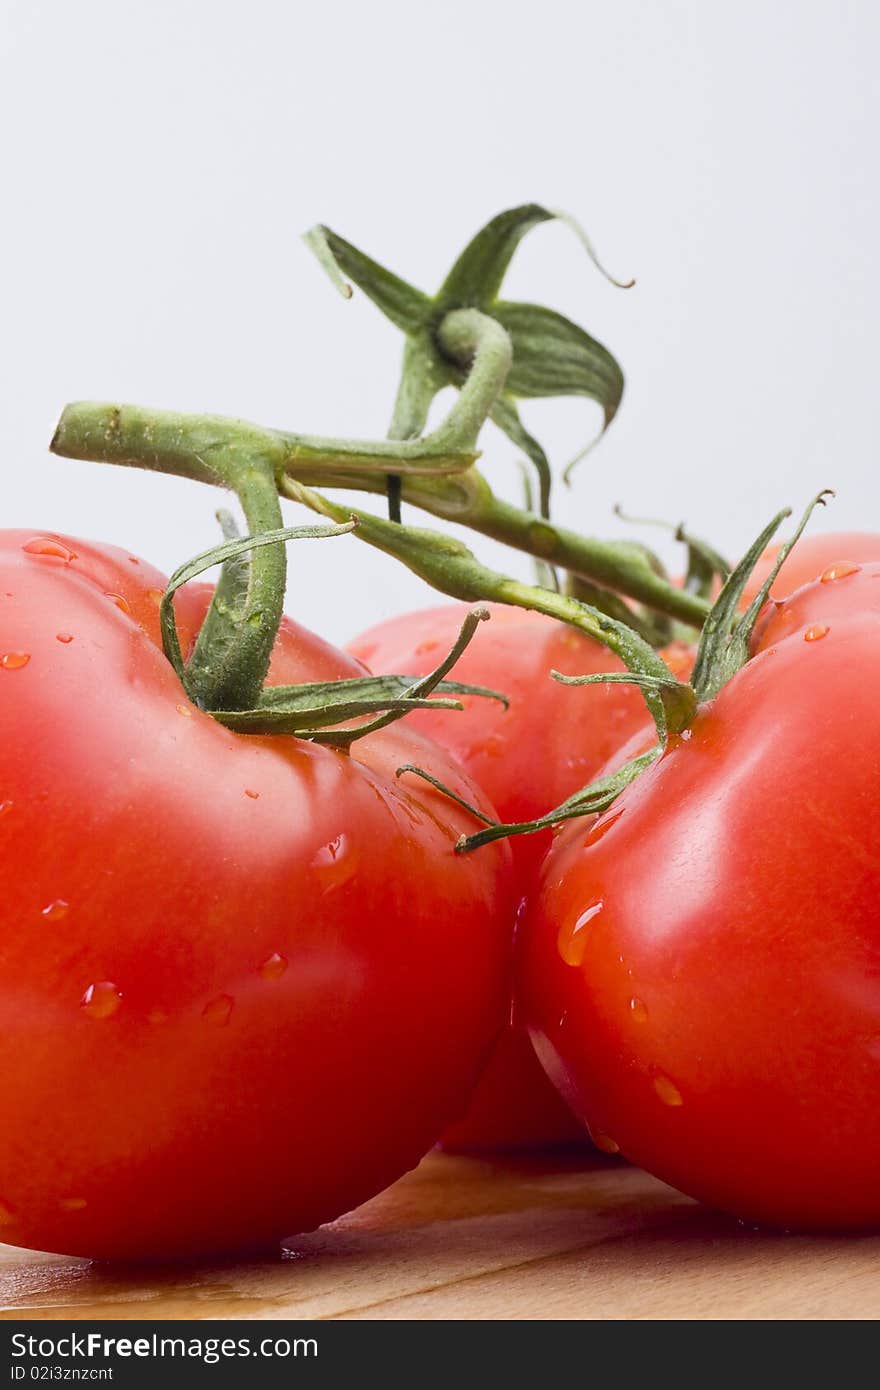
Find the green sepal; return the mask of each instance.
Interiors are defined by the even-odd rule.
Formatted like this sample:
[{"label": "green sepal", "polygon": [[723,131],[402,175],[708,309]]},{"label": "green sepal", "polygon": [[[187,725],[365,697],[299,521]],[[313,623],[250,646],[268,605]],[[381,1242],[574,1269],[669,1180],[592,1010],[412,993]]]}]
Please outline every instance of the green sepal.
[{"label": "green sepal", "polygon": [[514,253],[525,235],[537,225],[557,218],[573,229],[602,273],[615,285],[629,286],[607,274],[583,230],[570,217],[531,203],[500,213],[478,232],[456,261],[433,300],[393,274],[325,226],[314,228],[305,238],[338,288],[350,295],[349,279],[358,285],[419,350],[406,353],[391,434],[396,438],[413,437],[423,426],[432,397],[448,383],[463,388],[473,365],[470,355],[452,355],[443,337],[444,321],[461,310],[476,309],[501,325],[513,343],[513,359],[493,414],[496,423],[531,460],[539,473],[542,515],[549,515],[550,473],[544,451],[522,426],[514,406],[515,399],[576,394],[597,401],[604,414],[603,433],[614,417],[623,393],[623,374],[616,360],[601,344],[561,314],[541,306],[499,301],[498,294]]},{"label": "green sepal", "polygon": [[[617,361],[605,347],[580,327],[559,313],[539,305],[502,302],[495,305],[492,312],[510,334],[514,346],[513,363],[506,386],[508,393],[521,398],[537,398],[563,396],[581,396],[595,401],[603,411],[603,432],[608,428],[618,410],[624,390],[624,375]],[[567,477],[583,451],[566,468]]]},{"label": "green sepal", "polygon": [[535,227],[547,221],[560,220],[573,230],[596,267],[612,283],[621,288],[630,288],[633,282],[621,282],[609,274],[599,260],[591,242],[582,228],[570,215],[532,203],[507,210],[497,215],[478,232],[457,259],[436,296],[436,304],[442,313],[457,307],[486,307],[497,299],[505,275],[515,252],[525,235]]},{"label": "green sepal", "polygon": [[190,693],[175,617],[173,599],[178,589],[215,565],[222,565],[254,550],[302,538],[323,538],[345,534],[355,529],[356,521],[350,520],[341,523],[310,525],[279,529],[226,542],[200,554],[179,567],[170,578],[161,600],[159,618],[164,653],[174,668],[185,688]]},{"label": "green sepal", "polygon": [[380,712],[408,713],[416,709],[436,708],[459,711],[463,709],[461,702],[450,699],[436,699],[404,697],[384,700],[368,699],[335,703],[331,702],[301,709],[263,708],[238,711],[210,711],[211,717],[231,730],[239,733],[274,735],[290,735],[304,739],[311,738],[315,732],[346,720]]},{"label": "green sepal", "polygon": [[366,255],[326,226],[318,225],[305,234],[304,239],[336,286],[345,297],[351,297],[352,289],[344,277],[349,276],[390,320],[408,335],[416,332],[431,318],[432,304],[427,296]]},{"label": "green sepal", "polygon": [[408,773],[418,776],[484,823],[484,828],[468,836],[462,836],[456,844],[456,852],[466,853],[498,840],[555,828],[567,820],[601,813],[610,807],[623,790],[660,756],[664,745],[658,744],[629,762],[609,776],[599,779],[567,799],[546,815],[527,822],[503,823],[492,820],[426,771],[414,765],[406,765],[398,770],[398,776]]},{"label": "green sepal", "polygon": [[749,645],[754,625],[782,565],[806,526],[816,506],[825,504],[825,499],[834,493],[826,488],[813,498],[804,512],[792,537],[781,546],[773,565],[760,589],[745,612],[740,615],[739,604],[749,579],[761,555],[781,524],[791,513],[790,509],[781,510],[758,536],[728,578],[703,627],[691,681],[700,702],[711,699],[746,662],[749,656]]},{"label": "green sepal", "polygon": [[697,708],[697,697],[692,685],[676,680],[671,674],[666,678],[650,675],[640,675],[629,672],[598,673],[581,676],[567,675],[552,669],[550,677],[562,684],[576,686],[599,684],[630,684],[651,692],[656,695],[663,707],[666,735],[679,734],[691,724]]},{"label": "green sepal", "polygon": [[[391,674],[265,688],[255,709],[243,711],[210,711],[213,718],[233,730],[246,733],[287,734],[309,739],[315,730],[340,724],[346,719],[391,712],[407,713],[418,708],[463,710],[461,700],[416,697],[411,693],[420,683],[420,677]],[[503,694],[485,687],[455,681],[439,680],[432,689],[442,695],[459,695],[492,699],[507,707],[509,702]]]},{"label": "green sepal", "polygon": [[[465,616],[454,644],[441,662],[431,672],[415,681],[404,693],[408,702],[421,702],[438,687],[466,649],[481,623],[490,619],[489,610],[481,606],[473,609]],[[318,731],[311,736],[312,740],[348,750],[355,740],[386,727],[407,712],[404,708],[389,710],[364,724],[348,729],[330,729]]]},{"label": "green sepal", "polygon": [[[402,696],[423,678],[413,675],[383,674],[340,679],[332,682],[305,683],[289,686],[266,686],[261,694],[257,708],[263,710],[305,708],[325,700],[329,703],[355,698],[366,701],[374,700],[379,701]],[[503,693],[478,685],[444,679],[437,683],[435,689],[444,693],[480,697],[496,700],[507,709],[510,700]]]},{"label": "green sepal", "polygon": [[506,392],[496,402],[491,413],[491,418],[513,444],[525,454],[534,467],[538,482],[539,496],[538,513],[545,518],[549,518],[549,508],[552,483],[552,476],[549,461],[541,445],[523,426],[513,396]]}]

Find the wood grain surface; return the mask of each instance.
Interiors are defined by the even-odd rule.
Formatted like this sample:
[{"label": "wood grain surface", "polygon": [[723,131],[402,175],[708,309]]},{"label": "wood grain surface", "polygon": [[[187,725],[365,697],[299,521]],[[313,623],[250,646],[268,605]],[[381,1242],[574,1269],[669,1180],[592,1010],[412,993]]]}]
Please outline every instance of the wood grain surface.
[{"label": "wood grain surface", "polygon": [[0,1317],[7,1319],[246,1319],[282,1318],[439,1320],[448,1319],[876,1319],[880,1305],[880,1237],[810,1237],[751,1231],[704,1209],[636,1169],[570,1154],[490,1161],[433,1154],[390,1190],[342,1220],[296,1240],[277,1259],[167,1268],[121,1268],[0,1247]]}]

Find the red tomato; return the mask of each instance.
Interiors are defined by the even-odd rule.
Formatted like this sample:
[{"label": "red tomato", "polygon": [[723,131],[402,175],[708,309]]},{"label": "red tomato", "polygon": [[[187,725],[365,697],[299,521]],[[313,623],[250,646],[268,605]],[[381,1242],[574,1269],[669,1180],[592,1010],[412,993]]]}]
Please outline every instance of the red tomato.
[{"label": "red tomato", "polygon": [[856,615],[880,614],[880,562],[857,563],[853,560],[837,560],[827,567],[820,578],[797,589],[784,601],[770,601],[762,611],[754,630],[751,647],[753,653],[763,651],[790,637],[795,636],[808,642],[822,641],[831,627]]},{"label": "red tomato", "polygon": [[522,1010],[543,1061],[602,1148],[620,1152],[685,1192],[746,1219],[807,1228],[852,1228],[880,1223],[880,1109],[880,715],[877,704],[880,655],[876,618],[853,616],[832,624],[821,641],[784,641],[749,662],[697,715],[687,738],[680,739],[591,826],[573,821],[551,849],[521,934],[519,973]]},{"label": "red tomato", "polygon": [[[849,560],[880,560],[880,534],[868,532],[836,532],[823,534],[808,534],[800,538],[785,561],[771,589],[771,598],[784,599],[805,583],[815,579],[837,562]],[[779,552],[780,544],[768,546],[763,553],[750,577],[744,593],[742,606],[746,607],[759,591]]]},{"label": "red tomato", "polygon": [[[642,696],[633,686],[569,687],[550,679],[551,669],[578,675],[624,668],[608,650],[564,624],[533,612],[491,604],[492,618],[478,632],[454,671],[455,678],[505,692],[510,708],[484,699],[468,699],[465,713],[430,711],[414,713],[411,723],[454,752],[490,798],[504,821],[532,820],[588,782],[631,732],[649,722]],[[523,1032],[513,1027],[504,1034],[476,1092],[467,1116],[444,1135],[445,1146],[457,1149],[518,1147],[583,1139],[583,1131],[549,1085]],[[453,642],[468,606],[455,603],[386,620],[354,640],[348,649],[375,671],[423,674],[431,670]],[[550,831],[511,839],[520,890],[524,895],[551,840]],[[690,670],[690,654],[684,649],[670,652],[669,664]]]},{"label": "red tomato", "polygon": [[[158,644],[157,602],[166,581],[154,569],[113,547],[23,531],[0,538],[0,861],[3,870],[0,987],[4,1058],[0,1105],[0,1220],[4,1242],[100,1257],[167,1257],[261,1247],[348,1211],[413,1166],[465,1104],[509,1007],[510,850],[461,858],[453,845],[474,819],[422,783],[398,783],[394,771],[404,761],[421,762],[471,800],[482,795],[447,754],[400,724],[355,744],[351,756],[290,738],[236,736],[190,704]],[[274,681],[327,679],[360,673],[359,664],[287,620],[275,648]],[[180,594],[180,627],[191,638],[206,608],[205,589]]]}]

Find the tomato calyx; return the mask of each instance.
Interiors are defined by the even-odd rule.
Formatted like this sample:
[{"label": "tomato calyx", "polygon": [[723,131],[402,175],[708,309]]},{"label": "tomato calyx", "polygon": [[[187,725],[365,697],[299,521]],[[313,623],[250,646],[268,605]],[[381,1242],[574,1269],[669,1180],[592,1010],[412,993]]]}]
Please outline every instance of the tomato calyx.
[{"label": "tomato calyx", "polygon": [[740,613],[739,605],[751,575],[759,559],[781,524],[791,513],[789,507],[780,511],[757,537],[726,581],[703,627],[691,680],[699,702],[710,701],[749,659],[749,645],[754,627],[782,565],[803,532],[816,507],[826,505],[826,499],[835,495],[831,489],[823,489],[806,507],[792,536],[780,546],[778,553],[763,583],[744,613]]},{"label": "tomato calyx", "polygon": [[[507,703],[505,695],[484,687],[444,679],[472,639],[480,623],[491,616],[486,608],[475,608],[465,618],[451,650],[431,673],[422,677],[392,674],[278,686],[262,686],[252,705],[242,708],[211,708],[199,678],[207,672],[216,687],[211,657],[221,660],[234,650],[237,626],[248,619],[235,610],[235,602],[244,582],[239,566],[242,559],[265,548],[278,547],[294,539],[332,537],[350,533],[357,524],[354,518],[334,524],[283,528],[249,537],[234,536],[234,524],[226,512],[220,515],[227,540],[180,566],[170,579],[160,604],[160,625],[165,653],[191,699],[220,723],[237,732],[253,734],[286,734],[348,750],[354,741],[397,720],[414,709],[433,707],[462,710],[461,701],[449,698],[429,699],[430,694],[479,696]],[[200,634],[214,622],[206,653],[201,653],[196,681],[191,672],[200,647],[198,641],[188,663],[183,658],[174,612],[174,596],[178,589],[218,563],[222,573]],[[337,727],[347,720],[371,715],[375,718],[348,728]]]},{"label": "tomato calyx", "polygon": [[[628,289],[634,282],[617,280],[603,268],[588,237],[570,216],[532,203],[502,212],[482,228],[460,254],[435,296],[428,296],[380,265],[323,224],[315,227],[304,237],[335,285],[348,298],[353,280],[406,336],[404,361],[391,430],[391,438],[410,438],[423,432],[432,399],[447,384],[465,392],[473,389],[473,371],[483,344],[491,338],[507,344],[508,360],[502,371],[500,350],[494,364],[486,358],[486,369],[494,374],[488,415],[532,463],[539,483],[539,514],[549,516],[551,477],[549,461],[540,443],[526,430],[518,414],[516,399],[562,395],[584,396],[597,402],[603,410],[603,433],[613,419],[623,394],[624,375],[612,354],[576,324],[546,307],[502,301],[499,296],[504,276],[519,244],[535,226],[558,219],[573,229],[595,265],[612,284]],[[565,475],[586,452],[586,448],[569,464]]]},{"label": "tomato calyx", "polygon": [[490,822],[483,816],[485,828],[458,841],[458,852],[467,852],[498,839],[552,828],[568,819],[605,812],[625,788],[665,752],[670,737],[686,732],[700,704],[712,699],[748,660],[751,634],[779,571],[806,526],[816,506],[823,505],[833,492],[827,488],[811,500],[791,537],[780,548],[774,563],[747,610],[740,614],[738,606],[755,565],[790,509],[781,510],[760,534],[727,579],[705,625],[690,683],[679,682],[667,672],[663,675],[632,669],[625,673],[602,673],[570,677],[553,670],[552,677],[565,684],[632,683],[642,688],[657,729],[658,743],[608,776],[596,780],[541,817],[529,822],[506,824]]}]

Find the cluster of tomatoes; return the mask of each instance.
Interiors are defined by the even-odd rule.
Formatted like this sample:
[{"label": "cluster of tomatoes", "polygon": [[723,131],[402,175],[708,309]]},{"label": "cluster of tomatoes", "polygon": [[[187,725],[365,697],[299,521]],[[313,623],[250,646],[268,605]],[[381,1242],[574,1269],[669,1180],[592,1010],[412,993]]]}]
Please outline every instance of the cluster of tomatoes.
[{"label": "cluster of tomatoes", "polygon": [[[5,1059],[0,1099],[0,1240],[44,1249],[107,1257],[165,1257],[264,1247],[348,1211],[410,1169],[433,1144],[483,1149],[587,1140],[744,1219],[804,1227],[855,1227],[880,1222],[880,815],[880,536],[834,535],[801,541],[783,568],[755,632],[751,659],[602,816],[458,855],[455,843],[475,825],[466,807],[398,768],[415,763],[482,811],[510,822],[531,819],[655,740],[642,695],[630,685],[563,686],[548,676],[614,670],[608,651],[540,614],[496,607],[457,667],[455,677],[506,693],[509,706],[468,696],[464,711],[424,710],[341,751],[286,736],[236,735],[189,702],[160,645],[158,605],[166,580],[127,552],[53,535],[7,531],[0,542],[0,854],[3,867],[0,997]],[[459,629],[462,607],[447,605],[385,621],[341,652],[285,618],[276,645],[269,683],[344,679],[370,671],[420,674],[431,669]],[[210,591],[193,584],[177,595],[183,645],[199,630]],[[664,654],[674,674],[687,677],[693,653],[679,645]]]}]

